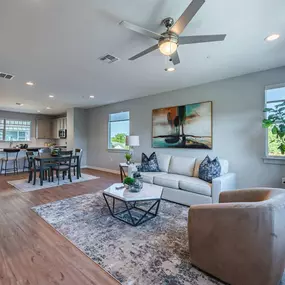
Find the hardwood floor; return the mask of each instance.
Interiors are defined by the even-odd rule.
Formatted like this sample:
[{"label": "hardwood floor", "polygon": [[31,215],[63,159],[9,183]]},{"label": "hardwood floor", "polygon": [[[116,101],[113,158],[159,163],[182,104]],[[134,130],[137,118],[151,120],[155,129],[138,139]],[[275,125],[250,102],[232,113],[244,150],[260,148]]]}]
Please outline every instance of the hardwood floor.
[{"label": "hardwood floor", "polygon": [[66,239],[58,233],[35,213],[29,209],[33,206],[38,205],[104,189],[113,183],[120,181],[119,175],[86,169],[82,172],[92,174],[100,177],[100,179],[53,188],[26,193],[22,193],[14,189],[7,181],[26,178],[27,174],[11,175],[5,176],[0,174],[0,285],[43,285],[47,284],[66,285],[116,285],[120,284]]}]

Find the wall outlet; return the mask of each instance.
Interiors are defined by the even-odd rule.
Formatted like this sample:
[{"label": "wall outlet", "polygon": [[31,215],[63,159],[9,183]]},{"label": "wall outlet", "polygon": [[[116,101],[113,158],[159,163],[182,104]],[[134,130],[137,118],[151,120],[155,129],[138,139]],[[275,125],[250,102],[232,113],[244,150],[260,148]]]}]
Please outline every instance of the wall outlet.
[{"label": "wall outlet", "polygon": [[285,177],[283,177],[282,180],[282,184],[285,184]]}]

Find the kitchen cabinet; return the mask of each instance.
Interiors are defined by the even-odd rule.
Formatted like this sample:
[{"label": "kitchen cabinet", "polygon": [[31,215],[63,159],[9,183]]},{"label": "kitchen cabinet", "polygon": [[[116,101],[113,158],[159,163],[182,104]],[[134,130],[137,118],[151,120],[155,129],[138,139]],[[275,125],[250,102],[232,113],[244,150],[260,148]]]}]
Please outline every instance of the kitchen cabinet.
[{"label": "kitchen cabinet", "polygon": [[58,119],[59,121],[60,129],[67,129],[67,119],[65,116],[64,118],[60,118]]},{"label": "kitchen cabinet", "polygon": [[52,122],[52,138],[55,139],[59,139],[59,134],[58,129],[59,131],[58,124],[58,119],[53,119]]},{"label": "kitchen cabinet", "polygon": [[59,131],[63,129],[67,129],[67,118],[60,118],[52,120],[52,137],[53,139],[57,139],[61,138],[59,136]]},{"label": "kitchen cabinet", "polygon": [[52,138],[52,120],[44,119],[37,119],[36,122],[36,138],[39,139],[48,139]]}]

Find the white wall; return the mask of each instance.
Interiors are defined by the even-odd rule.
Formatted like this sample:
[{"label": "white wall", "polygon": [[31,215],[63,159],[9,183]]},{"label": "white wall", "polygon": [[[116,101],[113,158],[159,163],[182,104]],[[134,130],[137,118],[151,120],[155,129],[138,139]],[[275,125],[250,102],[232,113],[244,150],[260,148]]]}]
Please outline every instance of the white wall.
[{"label": "white wall", "polygon": [[[230,171],[237,173],[239,187],[268,186],[277,187],[281,186],[281,177],[285,176],[285,166],[264,164],[263,160],[265,148],[265,131],[261,126],[261,121],[263,117],[264,97],[264,86],[285,82],[285,67],[266,71],[202,85],[127,101],[88,110],[88,152],[87,165],[97,167],[118,170],[118,163],[124,160],[124,154],[107,152],[108,117],[109,113],[129,110],[131,121],[131,133],[140,136],[141,146],[135,150],[138,156],[143,152],[149,154],[153,151],[181,156],[198,157],[202,158],[208,154],[212,157],[216,156],[230,160]],[[207,101],[213,101],[213,150],[181,149],[153,149],[151,145],[152,121],[152,110],[157,108]]]}]

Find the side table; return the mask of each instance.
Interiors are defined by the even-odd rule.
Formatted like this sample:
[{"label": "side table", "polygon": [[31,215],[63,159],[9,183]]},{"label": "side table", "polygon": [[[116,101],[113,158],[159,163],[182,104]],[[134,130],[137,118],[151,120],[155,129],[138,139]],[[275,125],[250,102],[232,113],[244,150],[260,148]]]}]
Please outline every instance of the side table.
[{"label": "side table", "polygon": [[[119,167],[120,171],[121,182],[123,183],[124,178],[127,177],[127,173],[128,175],[127,171],[124,170],[127,169],[129,165],[127,163],[123,162],[121,163],[119,163]],[[129,164],[132,165],[139,165],[139,163],[131,163],[133,164]]]}]

